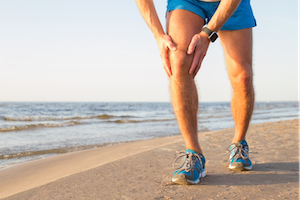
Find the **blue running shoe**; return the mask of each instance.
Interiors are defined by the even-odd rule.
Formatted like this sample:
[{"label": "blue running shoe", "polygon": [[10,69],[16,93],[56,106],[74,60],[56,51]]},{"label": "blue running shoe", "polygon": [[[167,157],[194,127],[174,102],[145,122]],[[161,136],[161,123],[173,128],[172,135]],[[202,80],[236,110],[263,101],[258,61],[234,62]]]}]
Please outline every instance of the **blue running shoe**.
[{"label": "blue running shoe", "polygon": [[252,168],[252,164],[249,158],[249,148],[247,142],[244,140],[237,143],[232,144],[228,147],[230,152],[230,156],[229,161],[230,159],[229,169],[237,171],[251,170]]},{"label": "blue running shoe", "polygon": [[201,178],[206,176],[205,163],[205,158],[202,154],[198,154],[194,151],[189,149],[187,149],[185,153],[183,153],[178,157],[174,160],[173,167],[178,160],[183,157],[184,158],[183,163],[181,167],[177,168],[173,175],[172,181],[175,183],[184,185],[193,184],[197,184],[200,182]]}]

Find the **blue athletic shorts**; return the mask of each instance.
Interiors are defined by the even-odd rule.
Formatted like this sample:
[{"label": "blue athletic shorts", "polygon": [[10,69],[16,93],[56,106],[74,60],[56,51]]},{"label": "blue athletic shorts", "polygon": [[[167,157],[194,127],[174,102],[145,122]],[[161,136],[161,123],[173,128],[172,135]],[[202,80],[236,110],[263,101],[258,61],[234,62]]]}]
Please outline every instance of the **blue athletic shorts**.
[{"label": "blue athletic shorts", "polygon": [[[216,10],[220,2],[207,2],[199,0],[168,0],[167,9],[168,12],[177,9],[182,9],[187,10],[194,13],[198,15],[202,18],[204,19],[206,24],[209,22]],[[236,10],[233,14],[223,26],[220,30],[235,30],[253,27],[257,26],[256,25],[256,21],[254,17],[250,3],[250,0],[242,0],[240,4]]]}]

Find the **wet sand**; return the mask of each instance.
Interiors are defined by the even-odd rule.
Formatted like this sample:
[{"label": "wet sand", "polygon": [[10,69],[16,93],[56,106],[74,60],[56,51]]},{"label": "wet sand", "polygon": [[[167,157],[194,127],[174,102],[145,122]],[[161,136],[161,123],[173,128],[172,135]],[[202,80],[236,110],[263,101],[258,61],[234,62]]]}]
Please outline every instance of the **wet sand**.
[{"label": "wet sand", "polygon": [[199,133],[199,139],[207,161],[206,165],[207,175],[199,185],[188,186],[176,185],[171,182],[173,171],[171,165],[175,157],[175,151],[185,149],[181,136],[168,137],[122,144],[60,155],[19,165],[0,171],[0,198],[13,200],[14,199],[299,199],[299,120],[291,120],[253,125],[249,128],[247,139],[250,149],[250,157],[254,165],[252,171],[234,172],[228,169],[228,159],[229,153],[225,150],[230,144],[234,132],[233,128],[215,131]]}]

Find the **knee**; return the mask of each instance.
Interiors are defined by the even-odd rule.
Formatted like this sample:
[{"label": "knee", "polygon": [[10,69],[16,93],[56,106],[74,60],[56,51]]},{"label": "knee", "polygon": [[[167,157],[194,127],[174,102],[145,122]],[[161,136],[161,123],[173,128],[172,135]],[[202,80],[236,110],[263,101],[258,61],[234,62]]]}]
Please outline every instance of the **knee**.
[{"label": "knee", "polygon": [[188,73],[192,62],[192,56],[187,54],[187,50],[185,49],[177,49],[176,51],[172,52],[170,52],[169,57],[171,66],[172,74],[171,79],[181,81],[184,79],[190,79],[194,77]]},{"label": "knee", "polygon": [[234,73],[230,77],[233,89],[233,90],[237,90],[247,92],[247,93],[253,90],[253,76],[252,69],[251,65],[247,64],[249,65],[243,65],[243,67],[239,67],[240,70],[238,70]]}]

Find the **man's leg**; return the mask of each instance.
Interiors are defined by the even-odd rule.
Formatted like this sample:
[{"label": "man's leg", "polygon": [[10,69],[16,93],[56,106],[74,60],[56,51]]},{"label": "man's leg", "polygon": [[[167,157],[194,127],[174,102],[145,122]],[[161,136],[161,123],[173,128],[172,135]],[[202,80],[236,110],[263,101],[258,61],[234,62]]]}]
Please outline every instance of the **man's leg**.
[{"label": "man's leg", "polygon": [[236,143],[240,141],[245,140],[245,136],[247,131],[252,114],[254,105],[253,73],[252,70],[252,28],[243,29],[232,31],[220,31],[219,35],[224,49],[226,62],[229,78],[231,82],[233,90],[231,106],[232,108],[232,112],[235,124],[235,134],[232,142]]},{"label": "man's leg", "polygon": [[252,28],[245,29],[230,31],[220,31],[220,37],[224,49],[226,62],[229,78],[231,82],[233,90],[231,106],[233,117],[235,124],[235,134],[232,143],[236,143],[230,146],[231,151],[229,168],[235,170],[252,170],[252,164],[248,156],[248,152],[249,150],[248,145],[245,139],[246,134],[252,114],[254,105],[253,73],[252,70]]},{"label": "man's leg", "polygon": [[185,142],[186,149],[190,149],[202,154],[202,151],[198,143],[197,130],[198,95],[193,76],[188,73],[191,66],[193,55],[187,55],[187,48],[190,43],[191,39],[195,34],[200,33],[201,29],[204,24],[204,19],[193,13],[182,9],[169,12],[167,16],[167,32],[172,37],[173,41],[177,46],[177,51],[170,51],[169,57],[172,71],[172,75],[170,78],[171,95],[174,111],[176,115],[180,130]]},{"label": "man's leg", "polygon": [[[203,19],[197,15],[188,11],[179,9],[169,12],[167,18],[167,32],[172,37],[173,41],[177,46],[177,50],[169,52],[169,56],[172,72],[170,79],[171,94],[174,111],[176,115],[180,130],[186,145],[186,151],[184,155],[184,162],[179,169],[174,172],[172,179],[173,182],[180,184],[199,184],[201,177],[205,177],[206,173],[205,168],[205,159],[203,155],[198,141],[197,128],[198,95],[193,76],[188,73],[191,66],[193,55],[188,55],[187,52],[188,45],[190,44],[191,39],[195,34],[200,33],[202,27],[204,23]],[[180,160],[181,156],[175,160]]]}]

